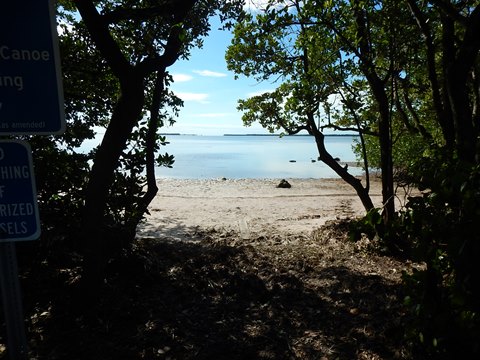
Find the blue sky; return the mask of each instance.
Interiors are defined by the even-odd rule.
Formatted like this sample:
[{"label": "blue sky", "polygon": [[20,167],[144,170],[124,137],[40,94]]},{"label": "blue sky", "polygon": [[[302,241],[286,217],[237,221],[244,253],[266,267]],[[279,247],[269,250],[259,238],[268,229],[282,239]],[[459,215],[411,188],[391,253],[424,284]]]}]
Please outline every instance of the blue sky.
[{"label": "blue sky", "polygon": [[238,99],[243,99],[258,93],[274,89],[277,85],[266,82],[258,83],[252,78],[239,77],[238,81],[234,79],[234,73],[227,70],[225,59],[225,52],[230,42],[232,35],[228,31],[217,30],[219,22],[215,21],[209,36],[205,38],[203,48],[194,50],[189,60],[180,60],[168,69],[174,78],[174,83],[171,88],[184,102],[184,106],[181,110],[175,126],[163,128],[162,131],[187,134],[210,135],[222,135],[226,133],[267,133],[258,123],[248,127],[244,127],[241,120],[241,114],[236,108]]}]

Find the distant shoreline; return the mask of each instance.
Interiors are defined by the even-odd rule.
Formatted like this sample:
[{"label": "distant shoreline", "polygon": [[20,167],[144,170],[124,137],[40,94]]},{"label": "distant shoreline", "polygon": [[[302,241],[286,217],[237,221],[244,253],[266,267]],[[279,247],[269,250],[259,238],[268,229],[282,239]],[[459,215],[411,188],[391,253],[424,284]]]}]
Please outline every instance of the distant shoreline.
[{"label": "distant shoreline", "polygon": [[[248,136],[263,137],[279,137],[282,135],[278,134],[264,134],[252,133],[242,134],[228,133],[221,135],[202,135],[194,134],[172,133],[160,133],[161,136],[217,136],[222,137],[220,136],[229,137],[244,137]],[[324,134],[324,136],[329,137],[356,137],[360,135],[356,134]],[[306,134],[297,134],[295,135],[283,135],[286,136],[301,136],[299,137],[308,136],[306,137],[314,135]]]}]

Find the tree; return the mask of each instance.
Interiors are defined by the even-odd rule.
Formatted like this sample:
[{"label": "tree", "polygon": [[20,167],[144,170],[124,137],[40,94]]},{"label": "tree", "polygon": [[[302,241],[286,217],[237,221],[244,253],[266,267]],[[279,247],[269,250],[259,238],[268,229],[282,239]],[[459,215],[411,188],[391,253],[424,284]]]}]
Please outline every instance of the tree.
[{"label": "tree", "polygon": [[[380,145],[384,218],[387,223],[394,215],[394,201],[391,123],[392,113],[391,78],[402,70],[397,65],[402,54],[398,52],[394,38],[402,31],[396,18],[406,15],[395,2],[357,1],[269,1],[267,6],[256,14],[247,14],[235,27],[234,38],[227,52],[228,67],[238,74],[253,76],[262,81],[274,79],[283,81],[275,92],[240,101],[239,109],[245,111],[243,119],[246,124],[257,121],[271,130],[282,128],[292,134],[304,129],[315,136],[321,159],[356,190],[367,210],[373,207],[368,195],[368,184],[364,187],[329,155],[324,146],[322,131],[327,128],[344,129],[358,131],[360,135],[369,134],[378,136]],[[340,102],[333,105],[333,97],[339,98]],[[336,124],[330,119],[335,118]]]},{"label": "tree", "polygon": [[[101,144],[95,152],[85,191],[85,202],[82,221],[81,240],[84,244],[84,280],[91,286],[98,286],[102,283],[104,268],[108,255],[119,241],[118,233],[109,223],[107,215],[117,223],[131,241],[137,224],[156,192],[156,188],[153,173],[158,127],[166,116],[159,111],[166,105],[179,106],[165,88],[170,80],[166,69],[180,58],[187,58],[191,47],[201,44],[201,37],[208,33],[210,16],[220,10],[223,20],[236,13],[241,1],[194,0],[176,1],[103,1],[77,0],[62,3],[65,14],[77,10],[81,16],[81,24],[86,31],[92,52],[109,73],[116,86],[117,99],[107,96],[111,103],[108,112],[108,124]],[[138,189],[131,194],[137,206],[123,209],[130,215],[121,219],[124,224],[118,224],[120,214],[114,214],[109,209],[111,202],[115,200],[114,188],[115,170],[120,166],[129,173],[129,178],[134,179],[140,175],[138,167],[130,159],[141,157],[147,158],[147,179],[149,187],[145,193]],[[132,137],[140,141],[142,151],[126,147]],[[150,120],[146,125],[142,119],[148,110],[150,114]],[[101,95],[103,90],[97,88],[91,92]],[[75,21],[75,17],[70,15],[70,20]],[[108,240],[116,237],[113,242]]]},{"label": "tree", "polygon": [[[421,1],[406,0],[407,16],[401,17],[404,41],[397,43],[396,50],[405,53],[399,71],[393,74],[391,88],[392,110],[391,127],[396,165],[404,168],[409,180],[423,191],[422,196],[413,197],[384,231],[383,240],[387,243],[403,244],[402,255],[413,256],[415,260],[425,264],[425,268],[404,277],[407,296],[406,303],[412,308],[412,323],[407,334],[416,347],[415,352],[431,357],[448,359],[460,355],[465,358],[479,357],[480,309],[480,281],[478,263],[480,239],[475,225],[480,221],[478,188],[479,174],[479,82],[479,40],[474,34],[480,25],[480,4],[476,1]],[[378,143],[366,147],[369,154],[378,152]]]},{"label": "tree", "polygon": [[394,129],[393,138],[404,144],[409,141],[406,137],[413,135],[424,143],[414,142],[412,150],[405,149],[411,156],[405,159],[405,164],[415,162],[424,151],[418,151],[421,147],[427,153],[433,146],[440,147],[451,154],[456,153],[463,161],[474,162],[478,130],[478,116],[479,98],[477,92],[478,65],[476,60],[478,51],[478,38],[472,35],[478,28],[478,4],[471,2],[430,1],[430,4],[411,0],[406,0],[409,17],[405,18],[402,32],[407,34],[405,41],[398,43],[405,55],[401,66],[393,77],[392,125]]},{"label": "tree", "polygon": [[66,8],[58,7],[59,42],[62,65],[65,112],[67,126],[64,134],[51,137],[42,137],[34,136],[29,139],[34,156],[37,190],[42,222],[42,240],[37,245],[52,256],[57,252],[64,252],[68,248],[75,251],[78,247],[74,240],[74,234],[78,234],[81,228],[81,211],[84,200],[84,191],[90,170],[89,162],[93,159],[93,152],[87,153],[77,149],[96,136],[94,129],[106,126],[118,91],[117,83],[106,64],[95,50],[90,41],[86,30]]},{"label": "tree", "polygon": [[480,25],[480,4],[476,1],[430,1],[426,3],[406,0],[419,35],[422,40],[426,66],[417,69],[416,74],[427,78],[425,96],[420,97],[421,103],[426,104],[433,110],[431,114],[441,131],[442,142],[433,148],[427,156],[419,158],[411,172],[412,177],[426,195],[414,198],[408,204],[392,234],[409,240],[417,260],[427,264],[424,270],[415,272],[406,278],[408,301],[415,319],[411,332],[414,341],[421,351],[430,357],[448,359],[459,355],[465,358],[478,358],[480,351],[478,336],[480,332],[480,281],[478,264],[480,238],[476,226],[480,220],[479,208],[479,112],[479,60],[480,42],[477,35]]}]

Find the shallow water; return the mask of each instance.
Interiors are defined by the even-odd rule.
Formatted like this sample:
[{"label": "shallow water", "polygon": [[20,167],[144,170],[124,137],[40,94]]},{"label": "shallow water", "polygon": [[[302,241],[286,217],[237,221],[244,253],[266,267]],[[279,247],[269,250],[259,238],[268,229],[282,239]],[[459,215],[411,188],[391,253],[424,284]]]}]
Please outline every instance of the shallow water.
[{"label": "shallow water", "polygon": [[[332,178],[338,176],[322,162],[317,161],[318,155],[314,138],[310,136],[288,136],[280,138],[276,136],[206,136],[184,135],[167,135],[168,145],[162,148],[161,152],[167,152],[175,156],[175,163],[171,169],[163,167],[156,169],[156,176],[166,178],[227,178],[231,179],[246,178]],[[335,157],[340,158],[341,162],[355,162],[355,157],[352,148],[356,136],[326,136],[325,142],[327,150]],[[363,170],[351,167],[350,172],[355,175],[360,175]]]}]

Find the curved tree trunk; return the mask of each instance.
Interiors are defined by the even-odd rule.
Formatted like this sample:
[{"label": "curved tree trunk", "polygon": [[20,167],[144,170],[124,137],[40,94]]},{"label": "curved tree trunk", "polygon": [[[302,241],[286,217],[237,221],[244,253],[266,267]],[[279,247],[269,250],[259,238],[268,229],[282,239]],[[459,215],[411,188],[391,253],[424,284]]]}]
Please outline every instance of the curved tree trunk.
[{"label": "curved tree trunk", "polygon": [[[307,124],[305,128],[309,133],[314,135],[321,162],[322,161],[333,170],[346,182],[354,188],[364,207],[367,212],[374,208],[373,203],[369,195],[369,180],[367,180],[367,187],[363,187],[360,180],[351,175],[346,168],[342,167],[330,154],[325,148],[324,139],[324,134],[319,129],[315,123],[315,119],[314,112],[308,110],[307,115]],[[307,49],[303,47],[303,54],[302,58],[304,71],[307,75],[310,71],[309,55]],[[313,98],[311,100],[311,104],[317,104],[317,99]],[[297,11],[301,13],[299,3],[296,3]],[[305,26],[301,23],[302,32],[305,32]]]},{"label": "curved tree trunk", "polygon": [[145,160],[146,166],[147,189],[143,196],[138,201],[138,205],[134,214],[131,218],[128,225],[128,229],[135,231],[138,225],[147,211],[151,202],[155,197],[158,191],[155,174],[155,149],[157,138],[157,131],[160,125],[159,112],[161,105],[162,94],[164,90],[165,73],[165,69],[161,69],[157,73],[152,96],[152,102],[150,106],[150,118],[148,124],[148,128],[145,140],[146,156]]},{"label": "curved tree trunk", "polygon": [[107,199],[115,170],[122,152],[135,125],[141,116],[144,103],[144,92],[143,77],[131,75],[122,82],[121,95],[114,110],[108,127],[95,157],[86,191],[82,231],[82,239],[84,243],[84,268],[83,281],[90,291],[94,291],[102,284],[105,264],[105,257],[109,247],[107,230],[104,220],[104,216],[106,209]]},{"label": "curved tree trunk", "polygon": [[[110,187],[121,155],[135,126],[141,118],[145,100],[145,87],[144,80],[150,74],[157,71],[164,72],[167,67],[173,65],[180,55],[183,44],[183,36],[184,28],[179,26],[198,1],[192,0],[177,2],[170,1],[166,3],[160,2],[153,13],[169,14],[168,18],[171,23],[166,23],[170,28],[169,35],[163,47],[163,52],[157,56],[145,56],[145,60],[133,65],[110,32],[109,26],[115,17],[113,12],[100,14],[93,0],[75,0],[74,2],[82,18],[97,49],[102,55],[115,76],[119,80],[121,93],[114,110],[108,127],[95,157],[85,195],[85,202],[83,218],[82,239],[84,243],[84,264],[83,282],[91,296],[96,297],[95,292],[101,287],[104,278],[105,256],[111,250],[108,238],[112,238],[105,223],[105,215]],[[134,8],[131,13],[126,12],[122,15],[135,15]],[[117,248],[123,244],[116,244]]]},{"label": "curved tree trunk", "polygon": [[362,203],[364,207],[367,212],[374,208],[373,203],[369,195],[369,191],[368,187],[364,187],[359,179],[350,174],[347,169],[340,165],[330,154],[325,147],[324,140],[325,136],[319,131],[315,131],[314,134],[320,159],[322,161],[333,170],[346,182],[354,188]]}]

